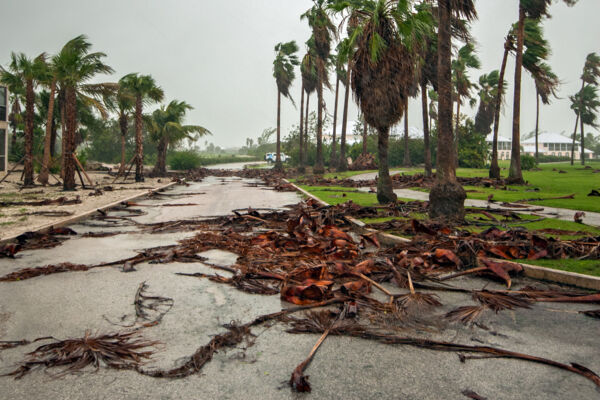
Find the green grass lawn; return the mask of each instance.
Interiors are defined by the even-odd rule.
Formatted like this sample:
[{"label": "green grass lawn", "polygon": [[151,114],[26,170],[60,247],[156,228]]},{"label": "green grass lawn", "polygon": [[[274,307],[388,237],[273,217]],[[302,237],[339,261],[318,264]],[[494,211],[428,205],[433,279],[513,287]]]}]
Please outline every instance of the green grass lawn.
[{"label": "green grass lawn", "polygon": [[[585,169],[579,164],[572,166],[568,162],[562,163],[539,164],[540,171],[523,171],[523,177],[529,184],[525,186],[514,185],[507,187],[511,190],[505,190],[481,187],[465,186],[468,198],[486,200],[490,194],[494,194],[494,200],[512,202],[525,199],[559,197],[574,194],[575,199],[563,199],[536,201],[528,202],[534,205],[563,208],[583,211],[600,212],[600,197],[588,197],[587,195],[593,189],[600,190],[600,174],[592,171],[600,169],[600,161],[587,162],[591,169]],[[488,169],[472,169],[460,168],[456,171],[458,176],[467,177],[488,177]],[[501,173],[504,178],[508,175],[508,161],[502,161],[500,165],[502,169]],[[422,172],[422,170],[413,168],[404,172],[408,174]],[[560,169],[567,173],[559,173]],[[533,191],[536,187],[540,191]]]},{"label": "green grass lawn", "polygon": [[579,260],[573,259],[553,260],[542,259],[538,260],[524,260],[522,263],[541,266],[549,268],[595,276],[600,276],[600,260]]}]

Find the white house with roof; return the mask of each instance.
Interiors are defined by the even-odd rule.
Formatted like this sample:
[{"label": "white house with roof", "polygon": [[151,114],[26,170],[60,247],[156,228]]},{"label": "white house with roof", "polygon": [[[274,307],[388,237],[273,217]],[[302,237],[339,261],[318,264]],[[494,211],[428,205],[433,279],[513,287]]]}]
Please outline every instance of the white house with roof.
[{"label": "white house with roof", "polygon": [[[512,140],[503,136],[498,135],[498,160],[509,160],[511,152]],[[493,132],[486,137],[486,141],[490,147],[490,149],[492,148],[493,142]]]},{"label": "white house with roof", "polygon": [[0,171],[7,171],[8,165],[8,91],[6,87],[0,85]]},{"label": "white house with roof", "polygon": [[[572,139],[561,134],[555,133],[545,132],[538,135],[538,152],[543,155],[565,157],[570,157],[573,140]],[[535,155],[535,145],[536,141],[535,136],[520,142],[523,148],[523,153],[531,155]],[[581,153],[578,140],[575,140],[575,151],[574,158],[578,160],[580,159]],[[588,149],[584,149],[585,157],[591,159],[595,157],[594,152]]]},{"label": "white house with roof", "polygon": [[[561,134],[545,132],[538,135],[538,153],[541,155],[563,157],[570,157],[572,144],[572,139]],[[511,151],[512,140],[508,138],[498,135],[498,156],[499,160],[509,160]],[[535,136],[521,141],[522,154],[526,154],[535,156]],[[575,144],[575,150],[574,159],[580,160],[580,152],[579,143],[576,139]],[[593,159],[595,156],[594,152],[588,149],[585,149],[586,158]],[[491,148],[493,141],[493,132],[486,137],[486,141]]]}]

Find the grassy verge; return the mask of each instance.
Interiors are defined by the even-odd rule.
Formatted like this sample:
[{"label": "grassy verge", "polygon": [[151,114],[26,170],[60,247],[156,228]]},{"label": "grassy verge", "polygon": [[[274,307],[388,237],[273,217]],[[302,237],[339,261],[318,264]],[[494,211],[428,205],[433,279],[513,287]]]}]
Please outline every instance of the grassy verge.
[{"label": "grassy verge", "polygon": [[600,260],[578,260],[574,259],[552,260],[540,259],[542,260],[524,260],[523,263],[526,264],[535,265],[549,268],[588,275],[600,277]]},{"label": "grassy verge", "polygon": [[[537,201],[529,201],[530,204],[535,205],[585,211],[600,212],[600,198],[586,195],[593,189],[600,190],[600,173],[593,172],[600,169],[600,162],[594,161],[585,164],[591,168],[585,169],[580,165],[572,166],[568,163],[540,164],[539,170],[531,171],[523,171],[523,177],[529,184],[525,186],[511,185],[506,190],[471,186],[465,186],[468,198],[473,199],[487,200],[489,195],[493,194],[496,201],[502,201],[513,202],[518,200],[557,197],[567,196],[573,194],[575,195],[573,199],[560,199]],[[470,169],[460,168],[456,171],[458,176],[467,177],[488,177],[488,169]],[[412,168],[404,172],[408,174],[422,173],[421,169]],[[507,177],[507,162],[501,163],[503,177]]]}]

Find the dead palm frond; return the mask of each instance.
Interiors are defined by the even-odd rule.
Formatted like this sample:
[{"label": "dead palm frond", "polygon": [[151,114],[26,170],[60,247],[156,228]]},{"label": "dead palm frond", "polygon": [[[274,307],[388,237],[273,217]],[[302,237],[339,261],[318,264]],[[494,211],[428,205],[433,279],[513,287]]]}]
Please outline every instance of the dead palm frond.
[{"label": "dead palm frond", "polygon": [[93,336],[88,330],[83,338],[62,340],[40,346],[32,352],[27,354],[26,358],[17,369],[7,374],[19,379],[38,368],[50,369],[55,368],[63,368],[56,376],[62,376],[67,374],[79,372],[89,366],[93,366],[96,370],[102,365],[116,369],[136,369],[143,364],[144,360],[150,359],[154,352],[150,350],[140,351],[155,346],[160,342],[146,340],[141,337],[139,333],[134,331]]},{"label": "dead palm frond", "polygon": [[479,306],[465,306],[459,307],[449,312],[445,316],[445,318],[451,321],[456,322],[460,322],[466,325],[475,323],[476,321],[488,307],[484,305]]},{"label": "dead palm frond", "polygon": [[438,296],[431,294],[423,293],[419,293],[415,291],[410,272],[407,270],[407,277],[410,293],[401,296],[396,299],[396,303],[401,310],[407,311],[411,308],[416,307],[438,307],[442,305],[440,301]]},{"label": "dead palm frond", "polygon": [[531,301],[522,295],[516,295],[490,292],[485,290],[475,291],[472,296],[474,300],[486,306],[497,313],[503,310],[517,308],[530,308],[531,304]]},{"label": "dead palm frond", "polygon": [[589,317],[594,318],[600,319],[600,309],[595,309],[597,310],[580,311],[579,313],[580,313]]}]

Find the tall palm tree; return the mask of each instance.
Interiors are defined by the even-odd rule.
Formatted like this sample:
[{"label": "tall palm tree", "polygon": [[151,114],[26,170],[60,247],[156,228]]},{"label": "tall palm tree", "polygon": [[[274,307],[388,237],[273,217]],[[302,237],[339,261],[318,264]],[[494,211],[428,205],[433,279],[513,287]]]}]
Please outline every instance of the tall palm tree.
[{"label": "tall palm tree", "polygon": [[152,76],[148,75],[141,75],[137,73],[132,73],[123,77],[119,82],[124,89],[135,97],[135,112],[136,150],[135,157],[136,167],[135,182],[144,182],[143,162],[144,160],[143,143],[143,106],[149,104],[161,101],[164,96],[164,92],[156,83]]},{"label": "tall palm tree", "polygon": [[310,95],[315,92],[318,84],[318,80],[314,44],[314,39],[312,36],[307,42],[307,52],[303,58],[300,67],[302,80],[303,94],[306,93],[306,106],[304,120],[303,136],[300,137],[299,171],[304,173],[304,167],[306,159],[308,155],[308,138],[309,134],[308,129],[308,122],[310,99]]},{"label": "tall palm tree", "polygon": [[340,2],[333,6],[338,12],[351,8],[360,18],[350,40],[356,47],[352,62],[352,87],[366,122],[378,130],[378,139],[379,174],[377,192],[378,201],[383,204],[395,201],[391,178],[389,174],[388,151],[389,129],[402,118],[406,101],[409,95],[408,87],[415,79],[414,44],[421,38],[422,33],[418,28],[430,20],[428,13],[420,12],[414,14],[411,2],[403,2],[380,0],[376,1],[362,1]]},{"label": "tall palm tree", "polygon": [[296,54],[299,48],[294,40],[286,43],[278,43],[275,47],[276,56],[273,65],[273,77],[275,78],[278,92],[277,99],[277,149],[276,160],[274,169],[281,171],[283,170],[280,153],[281,141],[280,137],[281,123],[281,95],[288,98],[294,103],[289,91],[290,86],[295,78],[295,74],[294,70],[295,66],[299,65],[299,61]]},{"label": "tall palm tree", "polygon": [[336,30],[327,13],[327,4],[325,0],[313,0],[313,6],[300,17],[307,20],[312,31],[315,45],[316,67],[318,79],[317,92],[318,99],[317,110],[317,147],[316,162],[312,172],[319,174],[324,173],[324,166],[322,142],[323,118],[323,111],[325,107],[323,96],[323,92],[324,86],[330,87],[328,76],[328,61],[331,49],[332,38],[336,36]]},{"label": "tall palm tree", "polygon": [[[598,87],[592,84],[587,84],[579,92],[572,96],[570,96],[571,104],[571,109],[573,109],[577,115],[577,120],[579,123],[581,133],[581,137],[584,137],[584,126],[588,125],[598,129],[597,116],[598,111],[600,108],[600,99],[598,95]],[[585,143],[582,139],[581,146],[581,162],[583,166],[585,163]],[[574,156],[575,141],[577,125],[573,137],[572,160]]]},{"label": "tall palm tree", "polygon": [[535,157],[537,161],[539,158],[538,149],[539,145],[538,143],[539,131],[540,101],[545,105],[551,104],[551,96],[557,97],[557,91],[560,84],[560,80],[547,63],[540,64],[538,73],[534,76],[534,80],[536,89],[536,114],[535,137]]},{"label": "tall palm tree", "polygon": [[25,130],[24,167],[23,180],[24,186],[34,186],[33,158],[33,148],[35,89],[40,81],[40,77],[44,70],[44,63],[45,55],[43,54],[34,59],[30,59],[23,53],[17,54],[13,52],[7,69],[0,67],[0,82],[6,85],[10,88],[25,88]]},{"label": "tall palm tree", "polygon": [[475,52],[474,44],[469,42],[459,49],[457,56],[452,62],[452,77],[454,94],[454,98],[457,104],[456,109],[455,140],[454,139],[455,153],[455,162],[458,166],[458,148],[459,138],[460,116],[460,111],[463,100],[466,97],[469,101],[473,101],[472,91],[477,89],[477,84],[472,83],[468,74],[468,69],[480,69],[481,63]]},{"label": "tall palm tree", "polygon": [[442,218],[450,220],[462,220],[464,216],[464,201],[467,194],[457,180],[456,175],[455,153],[453,143],[452,110],[452,77],[451,64],[452,42],[452,16],[465,18],[468,22],[476,17],[476,12],[473,0],[438,0],[438,79],[438,121],[437,125],[438,133],[437,166],[436,181],[430,192],[429,214],[431,218]]},{"label": "tall palm tree", "polygon": [[[527,18],[538,19],[550,16],[548,9],[553,0],[519,0],[519,17],[516,36],[517,40],[514,85],[513,120],[512,138],[511,159],[508,180],[513,183],[520,184],[524,183],[521,167],[520,146],[520,114],[521,92],[521,81],[524,57],[523,55],[525,36],[525,24]],[[563,2],[570,6],[574,5],[579,0],[563,0]]]},{"label": "tall palm tree", "polygon": [[53,64],[59,89],[59,102],[61,110],[61,117],[63,149],[62,157],[63,161],[63,190],[75,190],[75,167],[74,154],[77,146],[76,137],[78,122],[78,107],[92,107],[99,111],[103,118],[107,117],[107,112],[100,99],[104,98],[108,92],[114,91],[117,85],[113,83],[88,83],[99,74],[109,74],[113,72],[112,68],[104,63],[102,59],[107,55],[101,52],[90,52],[91,44],[84,35],[80,35],[66,44],[57,56],[53,58]]},{"label": "tall palm tree", "polygon": [[134,94],[127,90],[127,87],[120,84],[118,90],[105,99],[105,103],[109,109],[118,114],[118,122],[120,134],[121,150],[119,174],[121,174],[125,171],[126,165],[126,139],[129,128],[129,119],[135,107],[135,101],[136,99]]},{"label": "tall palm tree", "polygon": [[184,125],[183,121],[187,112],[193,108],[187,102],[174,100],[166,106],[162,106],[146,118],[146,124],[151,138],[157,145],[157,160],[153,172],[155,176],[166,176],[166,160],[169,147],[175,145],[185,139],[195,140],[210,133],[210,131],[203,127],[198,125]]},{"label": "tall palm tree", "polygon": [[595,53],[591,53],[587,55],[582,74],[580,79],[582,80],[582,86],[578,97],[571,96],[571,100],[576,99],[582,103],[578,105],[572,104],[571,108],[575,110],[577,115],[573,136],[573,140],[571,152],[571,166],[574,162],[574,156],[575,140],[578,124],[579,122],[581,126],[581,153],[582,163],[584,163],[584,147],[585,143],[583,131],[583,127],[584,123],[581,119],[582,111],[584,114],[586,108],[583,103],[584,101],[593,102],[593,95],[588,88],[588,93],[584,94],[585,86],[589,85],[597,88],[600,77],[600,57]]},{"label": "tall palm tree", "polygon": [[333,121],[333,125],[332,144],[330,160],[330,167],[337,168],[338,163],[339,159],[338,158],[336,149],[337,143],[337,136],[336,138],[337,131],[339,90],[340,82],[344,85],[346,80],[345,58],[338,51],[336,54],[332,56],[332,63],[335,68],[336,81],[335,90],[335,99]]}]

